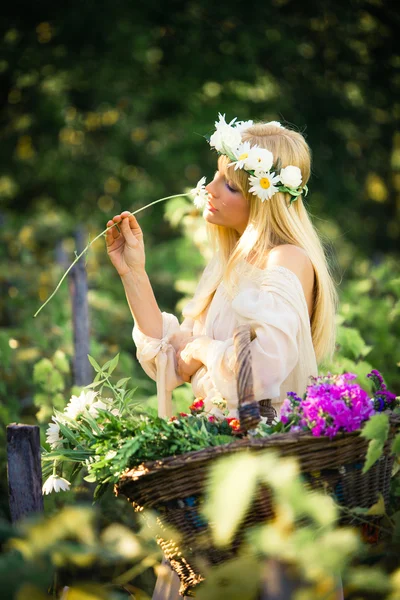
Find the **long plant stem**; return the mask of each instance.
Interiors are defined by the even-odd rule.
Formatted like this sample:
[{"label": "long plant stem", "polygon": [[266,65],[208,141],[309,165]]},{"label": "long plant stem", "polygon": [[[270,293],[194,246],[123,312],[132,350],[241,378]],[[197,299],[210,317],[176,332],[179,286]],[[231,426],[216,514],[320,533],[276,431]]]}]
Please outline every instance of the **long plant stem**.
[{"label": "long plant stem", "polygon": [[[116,223],[110,227],[108,227],[92,240],[76,258],[64,274],[53,292],[45,302],[39,308],[34,315],[35,318],[40,312],[54,296],[57,292],[66,277],[71,270],[78,261],[86,252],[94,242],[106,233],[108,229],[110,229],[119,223]],[[155,201],[143,207],[142,207],[131,213],[131,215],[135,215],[139,212],[156,204],[170,199],[180,197],[188,195],[184,193],[180,193],[162,198]]]}]

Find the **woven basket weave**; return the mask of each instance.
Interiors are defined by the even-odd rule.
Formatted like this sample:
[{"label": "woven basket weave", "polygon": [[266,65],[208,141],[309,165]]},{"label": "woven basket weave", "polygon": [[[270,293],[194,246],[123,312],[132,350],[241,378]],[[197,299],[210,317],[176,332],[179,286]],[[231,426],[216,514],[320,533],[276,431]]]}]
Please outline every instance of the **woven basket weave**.
[{"label": "woven basket weave", "polygon": [[[338,503],[349,508],[358,507],[369,508],[376,502],[379,492],[388,501],[390,479],[394,459],[389,452],[391,441],[398,426],[398,418],[392,416],[390,431],[382,456],[366,474],[362,475],[362,468],[369,442],[356,432],[339,434],[331,440],[326,437],[315,437],[308,433],[293,433],[277,434],[267,438],[253,438],[249,436],[225,445],[205,449],[146,463],[123,474],[115,488],[115,493],[125,495],[136,509],[153,508],[160,514],[161,522],[174,527],[179,531],[185,552],[185,558],[181,554],[180,548],[170,540],[158,539],[159,543],[172,567],[181,579],[181,595],[193,595],[193,589],[202,580],[201,567],[204,563],[214,565],[232,557],[240,544],[241,535],[247,528],[273,517],[273,506],[268,488],[260,486],[246,517],[243,521],[238,535],[229,549],[223,551],[214,547],[208,525],[199,511],[202,502],[207,474],[211,462],[220,456],[246,451],[259,451],[272,449],[281,456],[294,456],[298,459],[301,471],[309,485],[315,489],[323,489],[334,496]],[[236,328],[234,335],[236,358],[236,370],[241,430],[248,432],[260,422],[260,413],[271,421],[275,415],[270,400],[254,402],[251,364],[250,343],[255,334],[248,325]]]}]

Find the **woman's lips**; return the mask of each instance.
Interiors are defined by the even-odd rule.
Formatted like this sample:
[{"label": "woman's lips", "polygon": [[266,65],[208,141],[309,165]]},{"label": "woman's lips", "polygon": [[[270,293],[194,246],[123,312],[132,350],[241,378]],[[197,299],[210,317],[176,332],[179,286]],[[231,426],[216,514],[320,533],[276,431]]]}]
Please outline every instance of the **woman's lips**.
[{"label": "woman's lips", "polygon": [[207,209],[211,211],[212,212],[217,212],[217,209],[213,206],[209,200],[208,199],[207,205]]}]

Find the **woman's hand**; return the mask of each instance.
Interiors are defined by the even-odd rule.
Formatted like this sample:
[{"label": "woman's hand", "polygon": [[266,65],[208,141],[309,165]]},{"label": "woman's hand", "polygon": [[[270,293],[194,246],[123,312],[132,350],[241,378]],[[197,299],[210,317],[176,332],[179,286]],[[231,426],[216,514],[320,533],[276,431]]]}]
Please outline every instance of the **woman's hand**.
[{"label": "woman's hand", "polygon": [[177,351],[177,363],[178,361],[177,370],[179,375],[185,382],[189,382],[194,373],[205,363],[205,352],[211,339],[205,336],[190,337]]},{"label": "woman's hand", "polygon": [[[107,231],[105,235],[106,239],[107,252],[112,263],[121,277],[130,272],[137,274],[142,274],[145,269],[145,254],[143,238],[143,233],[135,217],[126,210],[119,215],[114,216],[113,219],[107,222]],[[113,227],[116,222],[119,225]]]}]

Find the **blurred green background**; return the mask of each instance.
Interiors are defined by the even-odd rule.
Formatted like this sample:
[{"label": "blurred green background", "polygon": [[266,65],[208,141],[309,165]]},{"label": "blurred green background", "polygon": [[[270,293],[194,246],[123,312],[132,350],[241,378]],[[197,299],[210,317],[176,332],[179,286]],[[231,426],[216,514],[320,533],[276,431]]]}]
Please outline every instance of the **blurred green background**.
[{"label": "blurred green background", "polygon": [[[367,388],[366,372],[377,367],[397,394],[400,389],[400,278],[399,255],[400,223],[400,51],[398,45],[400,18],[396,8],[380,0],[305,2],[278,0],[250,5],[242,2],[178,1],[105,2],[10,4],[1,20],[0,99],[1,170],[0,179],[0,366],[1,474],[5,474],[4,426],[13,421],[47,423],[53,406],[64,406],[73,390],[71,306],[67,281],[36,319],[32,316],[51,293],[74,255],[76,229],[83,226],[88,242],[101,232],[109,218],[122,210],[134,210],[158,198],[192,188],[202,175],[212,176],[216,158],[202,136],[211,132],[218,112],[244,120],[278,120],[303,132],[313,151],[313,171],[307,205],[326,247],[341,297],[337,353],[333,364],[321,368],[356,371]],[[202,217],[183,196],[140,213],[139,219],[145,235],[147,267],[161,309],[178,312],[192,291],[208,256]],[[91,354],[101,363],[120,352],[119,376],[130,376],[138,387],[137,398],[154,397],[155,387],[137,364],[131,334],[132,320],[118,275],[108,261],[103,238],[94,243],[86,257],[89,282]],[[8,515],[5,480],[3,475],[0,514]],[[182,401],[190,395],[184,387],[176,392]]]}]

